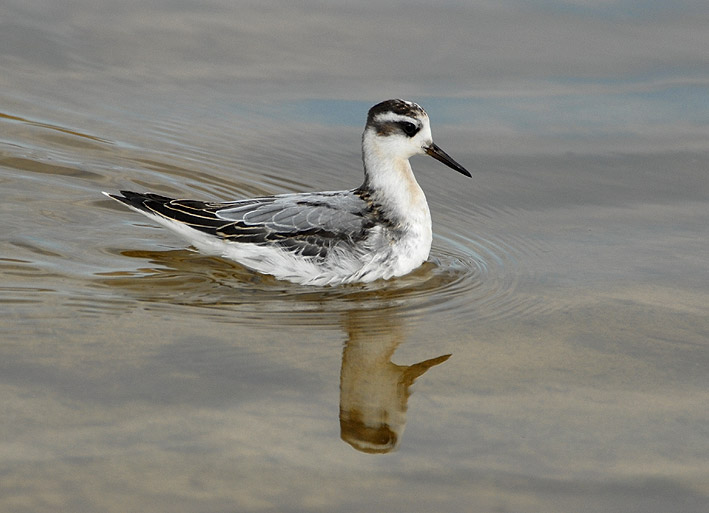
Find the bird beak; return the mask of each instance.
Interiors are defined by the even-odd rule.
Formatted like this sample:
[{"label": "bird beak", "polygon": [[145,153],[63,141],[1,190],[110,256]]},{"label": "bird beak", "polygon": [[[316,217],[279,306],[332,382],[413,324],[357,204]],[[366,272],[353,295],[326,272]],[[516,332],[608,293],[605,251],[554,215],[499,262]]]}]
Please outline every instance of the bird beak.
[{"label": "bird beak", "polygon": [[430,156],[462,174],[469,177],[473,177],[464,167],[459,164],[453,159],[444,151],[434,143],[432,142],[429,146],[424,148],[425,153]]}]

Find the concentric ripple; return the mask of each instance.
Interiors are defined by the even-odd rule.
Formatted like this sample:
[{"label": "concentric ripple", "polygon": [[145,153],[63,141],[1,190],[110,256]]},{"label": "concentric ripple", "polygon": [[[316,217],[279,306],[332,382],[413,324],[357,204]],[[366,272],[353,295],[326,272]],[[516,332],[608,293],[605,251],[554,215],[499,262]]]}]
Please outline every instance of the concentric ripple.
[{"label": "concentric ripple", "polygon": [[249,271],[238,264],[220,258],[206,257],[188,250],[153,251],[113,250],[125,257],[147,260],[149,264],[132,271],[102,273],[96,278],[100,284],[125,291],[156,309],[182,307],[205,309],[202,313],[218,320],[259,325],[288,324],[340,325],[340,316],[354,310],[361,311],[388,309],[412,323],[424,313],[454,318],[461,315],[488,318],[521,313],[531,305],[515,295],[516,285],[525,278],[524,270],[519,267],[516,248],[495,240],[457,235],[437,236],[429,261],[407,276],[365,284],[357,284],[332,287],[315,287],[295,285]]}]

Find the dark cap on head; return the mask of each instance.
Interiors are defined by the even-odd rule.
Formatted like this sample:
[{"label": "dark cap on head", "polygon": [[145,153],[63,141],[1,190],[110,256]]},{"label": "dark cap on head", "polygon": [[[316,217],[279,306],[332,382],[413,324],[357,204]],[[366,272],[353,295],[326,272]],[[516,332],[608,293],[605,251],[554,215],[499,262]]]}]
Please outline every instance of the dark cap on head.
[{"label": "dark cap on head", "polygon": [[418,117],[425,114],[425,111],[418,104],[400,99],[391,99],[382,102],[372,107],[369,111],[367,120],[367,124],[370,124],[376,116],[382,113],[391,112],[403,116]]}]

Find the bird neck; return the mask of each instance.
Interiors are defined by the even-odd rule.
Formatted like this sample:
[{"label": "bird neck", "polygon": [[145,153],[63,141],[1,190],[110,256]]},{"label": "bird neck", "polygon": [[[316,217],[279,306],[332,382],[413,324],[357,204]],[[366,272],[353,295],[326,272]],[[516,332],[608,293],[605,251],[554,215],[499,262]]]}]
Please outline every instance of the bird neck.
[{"label": "bird neck", "polygon": [[385,215],[397,224],[405,225],[422,224],[430,225],[430,214],[424,193],[415,178],[410,164],[407,158],[386,156],[386,153],[375,147],[368,148],[365,143],[363,150],[363,156],[365,175],[365,182],[361,188],[367,191],[374,202],[378,204]]}]

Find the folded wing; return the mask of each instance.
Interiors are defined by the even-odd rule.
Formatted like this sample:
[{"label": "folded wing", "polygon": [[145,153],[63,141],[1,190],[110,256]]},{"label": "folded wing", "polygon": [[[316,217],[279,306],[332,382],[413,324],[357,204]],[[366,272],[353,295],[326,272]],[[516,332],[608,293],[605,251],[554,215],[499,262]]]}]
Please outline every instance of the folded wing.
[{"label": "folded wing", "polygon": [[122,196],[110,196],[149,215],[155,215],[184,224],[194,229],[235,243],[274,244],[300,255],[315,258],[323,258],[340,244],[355,242],[365,237],[367,230],[373,223],[369,207],[365,201],[350,191],[301,194],[289,194],[222,203],[175,199],[150,193],[141,194],[129,191],[121,191]]}]

